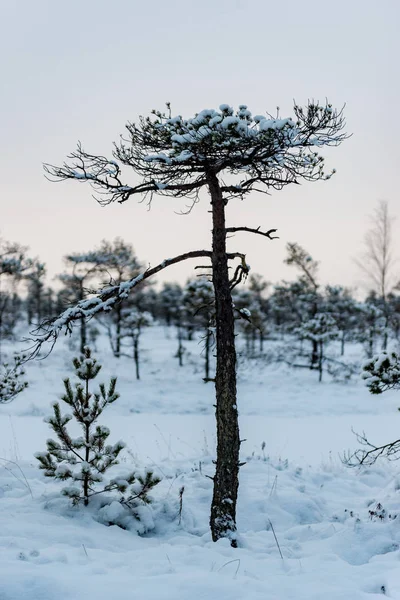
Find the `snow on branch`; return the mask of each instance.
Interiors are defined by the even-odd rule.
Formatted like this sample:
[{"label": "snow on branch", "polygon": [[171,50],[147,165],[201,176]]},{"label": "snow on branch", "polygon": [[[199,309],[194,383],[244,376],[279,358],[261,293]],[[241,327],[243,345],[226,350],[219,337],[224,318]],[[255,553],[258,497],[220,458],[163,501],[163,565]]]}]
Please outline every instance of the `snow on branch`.
[{"label": "snow on branch", "polygon": [[[116,285],[104,287],[91,297],[78,301],[75,305],[68,308],[56,318],[42,323],[38,329],[34,331],[33,337],[29,341],[33,342],[27,360],[37,357],[43,345],[49,342],[51,351],[60,333],[71,333],[74,322],[83,319],[89,320],[100,312],[109,312],[119,303],[128,297],[131,291],[142,282],[165,268],[188,259],[206,257],[212,259],[212,251],[204,250],[186,252],[173,258],[166,259],[154,267],[150,268],[131,279]],[[240,259],[240,272],[247,274],[250,268],[246,263],[245,254],[238,252],[227,253],[228,260]]]},{"label": "snow on branch", "polygon": [[[61,167],[45,164],[44,168],[49,179],[57,181],[71,179],[92,184],[100,203],[124,202],[137,193],[150,203],[154,193],[170,196],[198,199],[200,189],[207,184],[206,173],[210,171],[222,177],[226,175],[236,180],[226,186],[221,179],[221,188],[226,197],[241,197],[253,190],[268,193],[269,188],[280,189],[289,184],[330,178],[335,171],[326,172],[320,150],[323,146],[337,146],[348,137],[344,132],[345,123],[342,109],[336,111],[329,103],[321,104],[311,101],[304,108],[295,104],[292,117],[281,118],[278,110],[275,117],[268,115],[253,115],[246,105],[240,105],[236,113],[228,104],[220,105],[219,109],[206,109],[185,120],[181,115],[172,117],[169,103],[167,113],[153,110],[150,116],[140,117],[138,123],[128,122],[125,135],[114,146],[112,159],[87,153],[79,143],[76,150]],[[130,167],[140,179],[136,185],[127,185],[123,180],[122,167]]]},{"label": "snow on branch", "polygon": [[[109,312],[120,302],[127,298],[132,290],[142,282],[167,267],[188,259],[204,257],[212,259],[212,251],[198,250],[189,252],[164,260],[154,268],[149,268],[135,277],[117,285],[104,287],[91,297],[78,301],[75,305],[68,308],[56,318],[42,323],[38,329],[33,332],[33,337],[26,341],[33,342],[28,359],[37,357],[43,345],[49,342],[51,351],[60,333],[71,333],[74,322],[84,319],[89,320],[99,312]],[[248,271],[244,254],[236,252],[226,254],[229,260],[239,258],[244,269]]]},{"label": "snow on branch", "polygon": [[365,382],[369,390],[373,394],[380,394],[385,391],[391,389],[400,389],[400,356],[395,352],[387,352],[385,351],[380,354],[373,357],[366,362],[363,366],[363,370],[361,376]]},{"label": "snow on branch", "polygon": [[105,205],[112,201],[123,203],[132,195],[139,194],[145,198],[150,194],[150,201],[153,193],[163,191],[173,196],[188,196],[206,183],[205,177],[200,177],[193,181],[179,185],[167,184],[155,181],[154,177],[134,186],[122,184],[120,167],[115,161],[111,161],[104,157],[92,155],[83,150],[82,145],[78,143],[77,150],[68,156],[70,163],[64,162],[61,167],[49,164],[44,164],[44,169],[47,178],[51,181],[76,180],[80,182],[89,182],[98,195],[96,199],[101,205]]},{"label": "snow on branch", "polygon": [[[42,324],[35,332],[34,342],[29,358],[34,358],[39,352],[43,343],[50,342],[52,348],[59,335],[64,330],[66,334],[71,331],[73,322],[82,319],[90,319],[98,313],[111,311],[115,305],[128,297],[131,290],[145,280],[167,267],[185,260],[192,258],[206,257],[211,258],[212,254],[211,251],[203,250],[186,252],[173,258],[166,259],[156,266],[148,269],[135,277],[119,284],[102,288],[97,294],[89,298],[78,301],[75,305],[68,308],[60,315],[56,318]],[[234,257],[239,256],[238,252],[228,256]]]}]

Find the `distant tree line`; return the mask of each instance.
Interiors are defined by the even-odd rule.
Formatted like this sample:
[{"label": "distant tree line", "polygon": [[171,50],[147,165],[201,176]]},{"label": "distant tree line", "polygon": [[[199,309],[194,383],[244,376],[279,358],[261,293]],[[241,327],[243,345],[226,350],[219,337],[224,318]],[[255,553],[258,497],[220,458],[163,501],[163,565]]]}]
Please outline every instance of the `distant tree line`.
[{"label": "distant tree line", "polygon": [[[319,264],[296,242],[287,245],[286,264],[294,268],[297,275],[294,280],[271,284],[258,274],[251,274],[246,283],[235,287],[232,292],[235,318],[235,331],[240,340],[239,355],[251,359],[266,356],[265,340],[282,341],[277,358],[297,367],[316,369],[321,380],[324,370],[334,372],[346,370],[345,354],[348,342],[362,344],[367,359],[386,347],[389,341],[400,341],[400,303],[399,286],[374,286],[363,301],[356,300],[353,291],[339,285],[321,285],[319,278]],[[97,249],[80,253],[72,253],[64,257],[65,271],[56,277],[58,285],[55,289],[46,284],[46,264],[29,256],[27,248],[15,243],[0,241],[0,356],[2,341],[17,336],[19,323],[35,328],[45,321],[55,317],[71,304],[90,296],[101,286],[118,284],[138,276],[146,269],[131,245],[118,238],[111,242],[103,240]],[[168,335],[177,335],[176,358],[180,367],[185,363],[185,342],[199,337],[203,340],[204,382],[212,381],[214,376],[215,306],[211,278],[202,274],[191,279],[184,286],[166,281],[158,290],[146,280],[135,288],[135,292],[108,314],[103,312],[88,323],[83,318],[74,329],[74,335],[79,341],[80,353],[89,344],[94,344],[98,335],[103,331],[109,340],[110,350],[116,358],[130,356],[135,362],[136,377],[140,379],[141,347],[140,342],[143,332],[155,323],[162,324]],[[336,339],[336,358],[329,358],[325,348]]]}]

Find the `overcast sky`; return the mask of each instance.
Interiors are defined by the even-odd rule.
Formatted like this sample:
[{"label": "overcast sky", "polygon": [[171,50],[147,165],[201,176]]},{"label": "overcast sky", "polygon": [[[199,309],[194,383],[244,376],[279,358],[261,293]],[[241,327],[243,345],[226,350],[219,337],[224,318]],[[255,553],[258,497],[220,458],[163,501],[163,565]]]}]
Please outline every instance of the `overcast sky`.
[{"label": "overcast sky", "polygon": [[[180,252],[210,247],[210,216],[207,196],[188,216],[177,215],[185,202],[156,197],[150,210],[135,200],[102,208],[93,199],[88,185],[71,182],[52,184],[43,177],[42,162],[60,164],[80,139],[89,152],[111,155],[111,141],[117,140],[126,123],[170,100],[173,112],[187,116],[206,108],[216,108],[222,103],[247,104],[254,114],[273,112],[279,104],[282,116],[291,116],[292,102],[306,103],[308,98],[331,101],[337,108],[346,103],[347,130],[354,135],[339,148],[329,150],[327,167],[338,169],[331,181],[292,186],[268,196],[254,193],[244,201],[234,200],[228,206],[228,224],[279,229],[279,241],[238,233],[230,248],[246,253],[252,269],[272,281],[294,278],[296,274],[282,264],[287,241],[298,241],[319,261],[322,281],[359,287],[362,278],[353,260],[361,252],[363,235],[369,226],[368,218],[380,198],[388,200],[392,215],[400,217],[398,185],[400,124],[399,113],[400,0],[348,0],[299,2],[295,0],[172,0],[166,1],[105,0],[0,0],[1,105],[0,148],[2,174],[0,180],[0,236],[30,246],[30,252],[46,262],[51,277],[63,270],[62,256],[69,252],[91,250],[102,240],[120,236],[133,244],[140,259],[153,265]],[[164,279],[185,281],[194,263],[164,270]],[[400,227],[399,217],[395,225],[397,241]]]}]

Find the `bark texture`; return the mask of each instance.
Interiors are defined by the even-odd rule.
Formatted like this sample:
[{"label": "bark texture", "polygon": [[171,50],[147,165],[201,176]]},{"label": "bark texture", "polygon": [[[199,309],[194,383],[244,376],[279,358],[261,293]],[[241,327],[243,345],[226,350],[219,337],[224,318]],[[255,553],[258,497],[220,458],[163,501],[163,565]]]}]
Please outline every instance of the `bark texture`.
[{"label": "bark texture", "polygon": [[213,496],[211,509],[210,524],[213,542],[224,536],[230,538],[232,546],[236,546],[236,510],[238,487],[240,438],[239,438],[238,415],[236,401],[236,359],[233,309],[228,270],[228,260],[226,250],[225,205],[217,177],[214,173],[207,173],[208,185],[211,197],[213,223],[212,240],[212,259],[216,317],[216,350],[217,358],[215,384],[216,388],[217,453]]}]

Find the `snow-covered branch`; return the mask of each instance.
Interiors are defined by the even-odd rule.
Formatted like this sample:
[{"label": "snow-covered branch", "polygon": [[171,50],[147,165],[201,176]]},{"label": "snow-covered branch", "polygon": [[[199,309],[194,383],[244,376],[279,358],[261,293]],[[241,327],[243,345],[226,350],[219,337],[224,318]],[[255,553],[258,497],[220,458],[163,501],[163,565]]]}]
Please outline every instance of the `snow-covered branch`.
[{"label": "snow-covered branch", "polygon": [[365,382],[369,390],[373,394],[379,394],[390,389],[400,389],[400,356],[395,352],[388,353],[385,351],[380,354],[375,356],[366,362],[363,366],[362,378]]},{"label": "snow-covered branch", "polygon": [[[211,258],[212,254],[211,251],[203,250],[198,250],[185,253],[172,258],[166,259],[154,267],[150,268],[133,278],[116,285],[103,287],[95,296],[78,301],[74,306],[68,308],[60,315],[56,319],[43,323],[35,333],[34,344],[32,348],[30,357],[36,356],[45,342],[50,342],[53,346],[59,334],[63,331],[70,332],[74,322],[83,319],[89,319],[101,312],[107,312],[113,309],[116,304],[127,298],[129,294],[134,288],[145,280],[167,267],[178,263],[188,259],[204,257]],[[245,256],[240,253],[230,253],[229,258],[239,258],[243,261]]]},{"label": "snow-covered branch", "polygon": [[[212,171],[221,178],[221,189],[226,198],[237,196],[242,197],[254,189],[267,194],[270,188],[280,189],[291,183],[298,183],[301,179],[311,181],[330,178],[335,171],[325,172],[324,158],[318,154],[321,147],[338,145],[345,139],[343,110],[334,110],[330,104],[321,105],[317,102],[309,102],[305,108],[294,105],[294,117],[281,118],[278,111],[276,117],[260,115],[252,116],[246,105],[241,105],[236,112],[228,105],[221,105],[218,110],[206,108],[188,119],[154,110],[150,117],[140,117],[138,123],[129,122],[126,126],[127,135],[114,144],[112,159],[87,153],[80,144],[61,167],[45,164],[44,168],[49,179],[57,181],[71,179],[92,184],[100,203],[124,202],[134,195],[139,195],[150,202],[154,193],[197,200],[202,187],[207,185],[206,172]],[[141,178],[136,185],[127,185],[123,180],[122,167],[130,167]],[[225,185],[222,180],[225,175],[237,180]]]},{"label": "snow-covered branch", "polygon": [[[154,267],[150,268],[133,278],[115,285],[104,287],[91,297],[79,301],[74,305],[68,308],[56,318],[45,322],[34,332],[34,337],[29,340],[34,342],[30,350],[29,359],[37,356],[44,343],[50,343],[50,352],[61,332],[70,333],[75,322],[82,319],[89,320],[99,313],[111,311],[119,303],[127,298],[133,289],[147,279],[168,267],[188,259],[206,257],[212,259],[212,252],[207,250],[198,250],[185,253],[172,258],[166,259]],[[240,259],[240,272],[247,274],[249,270],[246,260],[245,254],[238,252],[227,253],[228,260]]]}]

